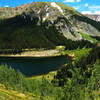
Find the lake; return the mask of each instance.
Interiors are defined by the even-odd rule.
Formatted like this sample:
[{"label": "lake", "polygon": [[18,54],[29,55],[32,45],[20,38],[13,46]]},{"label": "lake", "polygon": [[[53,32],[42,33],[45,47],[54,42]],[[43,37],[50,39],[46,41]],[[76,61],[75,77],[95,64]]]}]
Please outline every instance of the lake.
[{"label": "lake", "polygon": [[0,57],[0,65],[5,64],[9,66],[10,68],[10,66],[14,68],[15,70],[19,70],[21,72],[26,76],[30,76],[37,75],[45,74],[51,71],[53,71],[59,69],[61,66],[62,65],[66,63],[68,59],[68,58],[64,56],[60,56],[58,57],[51,57],[43,58],[25,57]]}]

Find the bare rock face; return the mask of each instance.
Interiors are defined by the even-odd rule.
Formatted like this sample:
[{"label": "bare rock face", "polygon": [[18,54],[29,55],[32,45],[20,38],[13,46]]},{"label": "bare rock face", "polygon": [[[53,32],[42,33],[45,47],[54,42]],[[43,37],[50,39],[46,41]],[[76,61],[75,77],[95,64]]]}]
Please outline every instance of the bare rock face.
[{"label": "bare rock face", "polygon": [[[62,40],[61,37],[63,37],[67,39],[70,39],[75,41],[77,40],[81,40],[82,38],[81,34],[79,33],[81,32],[85,33],[89,35],[96,36],[100,36],[100,23],[93,20],[92,19],[95,17],[91,15],[87,16],[86,14],[85,16],[81,14],[74,9],[64,4],[63,4],[56,2],[32,2],[34,3],[18,6],[20,7],[10,8],[0,8],[0,17],[1,23],[0,21],[0,26],[2,26],[2,33],[5,33],[5,29],[4,31],[3,28],[8,30],[8,26],[6,25],[10,25],[9,30],[13,27],[17,27],[16,30],[17,32],[19,28],[23,34],[23,32],[25,33],[24,29],[22,31],[21,28],[21,27],[25,28],[26,30],[26,27],[33,27],[29,29],[31,30],[27,32],[26,33],[26,34],[30,34],[31,31],[35,34],[36,32],[34,28],[35,28],[37,25],[40,31],[37,31],[38,33],[44,35],[45,38],[46,36],[46,40],[54,42],[52,37],[52,40],[51,37],[54,36],[55,36],[54,39],[57,37],[62,44]],[[98,16],[97,15],[96,20],[99,20],[100,16]],[[46,34],[47,29],[51,34]],[[15,33],[17,34],[18,33],[12,30],[12,34]],[[34,34],[33,38],[36,38]],[[44,29],[45,31],[45,32],[43,31]],[[42,33],[44,32],[45,34]],[[91,19],[90,18],[91,16]]]}]

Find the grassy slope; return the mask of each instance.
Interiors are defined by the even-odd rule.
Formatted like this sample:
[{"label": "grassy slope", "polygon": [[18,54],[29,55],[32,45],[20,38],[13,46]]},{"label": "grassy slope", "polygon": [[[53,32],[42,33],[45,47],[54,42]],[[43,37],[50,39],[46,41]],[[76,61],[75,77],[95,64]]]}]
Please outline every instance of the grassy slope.
[{"label": "grassy slope", "polygon": [[10,90],[6,90],[4,86],[5,85],[0,84],[0,100],[32,100],[33,97],[30,95],[24,94],[17,91]]},{"label": "grassy slope", "polygon": [[61,3],[57,2],[56,1],[57,5],[59,5],[63,10],[64,12],[65,10],[65,14],[70,14],[68,15],[72,14],[70,15],[76,14],[80,16],[82,15],[73,8]]},{"label": "grassy slope", "polygon": [[51,79],[52,81],[55,75],[56,75],[57,71],[52,71],[54,72],[49,72],[48,74],[36,76],[28,77],[28,79],[31,79],[42,80],[43,76],[44,77],[49,81],[51,82]]},{"label": "grassy slope", "polygon": [[96,40],[98,39],[93,38],[90,36],[84,33],[80,32],[81,36],[82,34],[83,39],[90,40],[88,41],[93,41],[95,43],[100,43],[100,41]]},{"label": "grassy slope", "polygon": [[82,56],[82,54],[83,56],[85,52],[85,54],[90,53],[88,52],[92,50],[92,48],[81,48],[83,49],[70,50],[66,50],[65,53],[69,55],[69,54],[73,54],[74,52],[75,57],[74,55],[76,61],[77,58],[78,59],[80,59]]},{"label": "grassy slope", "polygon": [[[45,96],[36,95],[32,93],[22,93],[18,91],[14,91],[11,89],[5,89],[4,85],[0,84],[0,100],[41,100],[42,97],[43,99],[44,100],[55,100],[55,97]],[[40,81],[42,78],[39,78]],[[29,77],[29,79],[30,79],[30,78]],[[32,77],[32,79],[33,79],[33,78]]]}]

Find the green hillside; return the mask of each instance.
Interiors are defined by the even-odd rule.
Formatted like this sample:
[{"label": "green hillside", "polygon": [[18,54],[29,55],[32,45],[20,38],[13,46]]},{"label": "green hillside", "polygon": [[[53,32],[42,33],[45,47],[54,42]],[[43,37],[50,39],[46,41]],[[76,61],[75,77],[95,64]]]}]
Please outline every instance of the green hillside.
[{"label": "green hillside", "polygon": [[100,23],[94,21],[84,17],[84,16],[79,13],[74,9],[68,6],[57,2],[57,3],[54,4],[58,5],[63,11],[64,15],[62,15],[58,8],[52,6],[50,2],[35,2],[37,3],[28,4],[13,8],[0,8],[0,10],[2,13],[0,16],[0,40],[1,46],[0,44],[0,49],[16,49],[35,48],[48,48],[46,49],[54,48],[59,45],[65,45],[69,49],[73,47],[77,44],[77,41],[81,42],[82,38],[82,34],[78,33],[78,30],[83,30],[83,32],[88,29],[84,28],[86,23],[90,24],[92,26],[89,26],[87,33],[87,35],[92,34],[88,33],[88,31],[92,31],[94,29],[96,33],[91,33],[95,36],[99,35],[98,30],[99,32],[99,28],[98,26]]},{"label": "green hillside", "polygon": [[[43,50],[52,49],[56,51],[61,56],[63,55],[68,57],[66,64],[59,66],[59,69],[52,72],[46,73],[48,74],[43,75],[28,77],[22,74],[19,70],[15,70],[12,66],[0,63],[0,100],[100,100],[100,23],[92,20],[84,16],[78,12],[74,9],[66,5],[57,2],[53,4],[49,2],[32,2],[34,3],[22,5],[18,7],[12,8],[0,8],[0,56],[5,55],[5,58],[9,53],[9,55],[13,54],[14,55],[18,53],[21,58],[21,52],[28,51],[28,54],[32,56],[32,52],[31,54],[30,51],[35,50],[41,50],[40,56]],[[61,8],[60,11],[57,7],[53,6],[55,5]],[[42,68],[41,68],[37,70],[42,70]],[[48,50],[48,54],[50,53]],[[42,63],[40,66],[42,67]],[[27,66],[28,68],[31,66]],[[31,60],[30,63],[31,65]],[[25,66],[20,66],[23,67]]]},{"label": "green hillside", "polygon": [[57,70],[57,73],[50,73],[46,75],[39,76],[33,77],[25,77],[21,72],[17,71],[16,71],[12,68],[11,67],[9,68],[5,65],[0,66],[0,99],[3,100],[14,100],[15,97],[16,99],[17,100],[32,100],[33,97],[33,100],[42,100],[40,99],[47,100],[62,100],[67,98],[69,100],[88,100],[94,99],[92,100],[99,100],[100,98],[99,84],[100,80],[100,76],[99,74],[100,70],[99,65],[100,67],[100,47],[94,47],[96,48],[92,48],[86,49],[86,48],[67,51],[64,52],[69,55],[75,53],[73,61],[66,64],[61,67],[61,69]]}]

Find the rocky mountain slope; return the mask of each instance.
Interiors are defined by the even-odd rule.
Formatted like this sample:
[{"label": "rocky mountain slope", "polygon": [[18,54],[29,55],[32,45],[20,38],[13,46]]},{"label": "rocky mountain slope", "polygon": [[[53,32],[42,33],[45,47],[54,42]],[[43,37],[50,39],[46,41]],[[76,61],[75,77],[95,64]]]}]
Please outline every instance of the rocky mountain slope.
[{"label": "rocky mountain slope", "polygon": [[19,6],[19,7],[12,8],[6,7],[8,8],[0,8],[0,43],[2,43],[0,46],[0,48],[18,48],[20,47],[25,48],[29,48],[40,47],[38,48],[45,47],[53,47],[57,45],[67,45],[68,39],[72,40],[73,41],[80,40],[83,38],[81,34],[79,33],[81,32],[88,35],[93,36],[100,36],[100,23],[90,19],[84,16],[78,12],[74,9],[64,4],[63,4],[56,2],[32,2],[34,3]]}]

